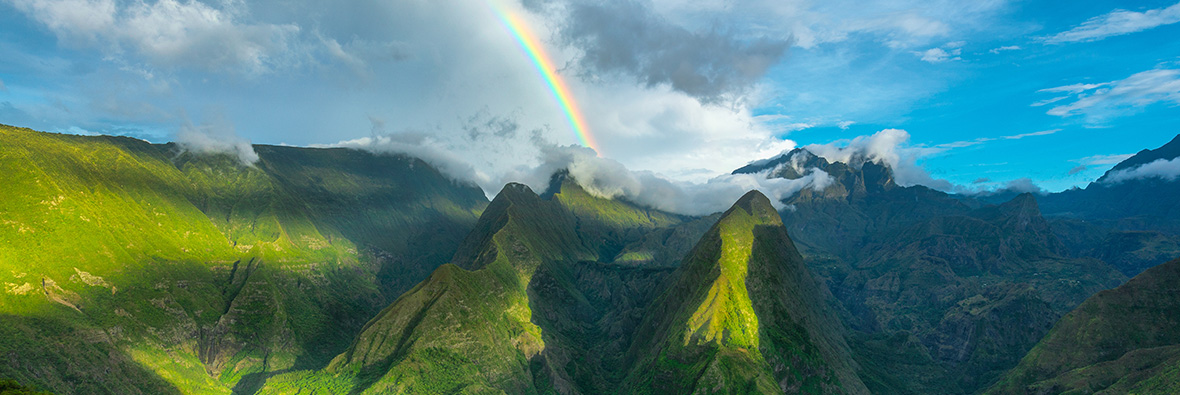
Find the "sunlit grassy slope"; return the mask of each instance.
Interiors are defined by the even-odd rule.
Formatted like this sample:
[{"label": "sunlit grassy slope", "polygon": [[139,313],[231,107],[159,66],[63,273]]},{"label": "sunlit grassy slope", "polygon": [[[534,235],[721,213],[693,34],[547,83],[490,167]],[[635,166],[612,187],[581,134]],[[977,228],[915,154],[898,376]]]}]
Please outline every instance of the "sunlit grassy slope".
[{"label": "sunlit grassy slope", "polygon": [[171,145],[155,145],[129,138],[58,135],[0,125],[0,297],[0,355],[8,355],[10,363],[0,363],[0,376],[61,393],[225,393],[255,389],[269,376],[289,369],[321,367],[346,347],[365,322],[390,301],[447,260],[487,203],[478,188],[454,183],[420,160],[401,156],[380,156],[353,150],[256,146],[261,161],[249,167],[226,155],[193,155]]},{"label": "sunlit grassy slope", "polygon": [[818,287],[787,234],[778,215],[766,197],[757,192],[750,192],[725,213],[688,255],[669,288],[656,300],[638,333],[629,354],[632,366],[624,384],[624,393],[868,393],[850,364],[851,358],[836,317],[827,309]]}]

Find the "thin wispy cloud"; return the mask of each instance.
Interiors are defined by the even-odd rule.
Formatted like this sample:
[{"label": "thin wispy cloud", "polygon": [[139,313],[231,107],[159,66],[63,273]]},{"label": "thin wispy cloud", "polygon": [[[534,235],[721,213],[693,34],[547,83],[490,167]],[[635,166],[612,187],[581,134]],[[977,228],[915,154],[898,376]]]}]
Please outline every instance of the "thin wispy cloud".
[{"label": "thin wispy cloud", "polygon": [[1067,174],[1072,175],[1077,174],[1094,167],[1103,166],[1110,166],[1121,162],[1135,155],[1133,154],[1113,154],[1109,155],[1094,155],[1074,160],[1078,165],[1070,170]]},{"label": "thin wispy cloud", "polygon": [[1091,18],[1075,28],[1043,38],[1044,42],[1051,44],[1056,44],[1097,41],[1110,37],[1140,32],[1162,26],[1180,22],[1180,3],[1167,7],[1139,12],[1124,10],[1115,10],[1107,14]]},{"label": "thin wispy cloud", "polygon": [[[1167,103],[1180,104],[1180,69],[1165,69],[1161,68],[1140,72],[1122,80],[1093,84],[1076,84],[1039,90],[1039,92],[1066,92],[1073,101],[1050,108],[1047,114],[1061,117],[1082,116],[1091,124],[1100,124],[1111,119],[1140,112],[1147,106],[1158,103]],[[1053,102],[1065,100],[1064,98],[1052,98]]]},{"label": "thin wispy cloud", "polygon": [[1051,135],[1061,131],[1061,129],[1052,129],[1050,130],[1040,131],[1020,134],[995,137],[986,137],[969,140],[959,141],[935,145],[932,147],[935,151],[940,152],[957,148],[962,148],[979,145],[989,142],[1001,140],[1017,140],[1029,137]]},{"label": "thin wispy cloud", "polygon": [[988,51],[993,54],[998,54],[1002,52],[1009,51],[1014,51],[1021,50],[1022,47],[1014,45],[1009,46],[1003,46],[992,49]]}]

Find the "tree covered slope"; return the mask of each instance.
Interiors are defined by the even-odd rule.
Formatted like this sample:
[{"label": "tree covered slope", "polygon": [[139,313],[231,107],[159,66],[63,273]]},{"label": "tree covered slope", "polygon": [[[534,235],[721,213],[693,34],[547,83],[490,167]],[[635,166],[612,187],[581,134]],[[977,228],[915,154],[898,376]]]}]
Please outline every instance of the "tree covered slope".
[{"label": "tree covered slope", "polygon": [[1033,393],[1042,394],[1073,393],[1174,393],[1180,386],[1180,260],[1174,260],[1147,270],[1119,287],[1097,293],[1061,319],[1050,332],[988,393]]},{"label": "tree covered slope", "polygon": [[454,251],[487,202],[478,188],[456,184],[417,159],[347,150],[255,146],[261,160],[250,167],[227,155],[194,155],[171,145],[155,145],[129,138],[58,135],[0,125],[0,237],[0,354],[11,356],[0,364],[0,375],[60,393],[213,393],[248,392],[277,371],[326,365],[379,309],[449,258],[439,251]]},{"label": "tree covered slope", "polygon": [[840,324],[827,308],[818,287],[787,234],[777,213],[763,194],[752,190],[725,213],[688,255],[668,289],[655,301],[637,335],[629,354],[633,364],[622,391],[628,393],[868,393],[853,368]]}]

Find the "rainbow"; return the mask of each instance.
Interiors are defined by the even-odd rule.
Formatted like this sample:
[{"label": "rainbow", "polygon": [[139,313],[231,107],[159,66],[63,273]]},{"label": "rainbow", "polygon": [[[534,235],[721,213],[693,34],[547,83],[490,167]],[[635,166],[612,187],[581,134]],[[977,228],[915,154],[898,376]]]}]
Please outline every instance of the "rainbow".
[{"label": "rainbow", "polygon": [[542,75],[565,114],[572,128],[582,145],[600,151],[585,123],[584,118],[574,98],[570,93],[566,83],[556,71],[557,70],[541,45],[540,41],[523,20],[514,14],[489,2],[488,4],[499,17]]}]

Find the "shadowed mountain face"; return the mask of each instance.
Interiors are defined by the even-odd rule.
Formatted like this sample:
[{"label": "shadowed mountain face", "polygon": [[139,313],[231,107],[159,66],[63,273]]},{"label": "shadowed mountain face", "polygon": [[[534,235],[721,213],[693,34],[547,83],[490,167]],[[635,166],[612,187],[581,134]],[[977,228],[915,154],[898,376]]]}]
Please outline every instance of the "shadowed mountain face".
[{"label": "shadowed mountain face", "polygon": [[129,138],[56,135],[0,125],[0,182],[5,192],[0,195],[0,328],[0,375],[61,393],[250,393],[274,372],[321,367],[348,346],[352,337],[379,309],[448,260],[487,203],[479,188],[456,184],[420,160],[402,156],[378,156],[354,150],[256,146],[260,160],[248,167],[228,155],[193,155],[170,145],[155,145]]},{"label": "shadowed mountain face", "polygon": [[1149,269],[1117,288],[1100,292],[1091,297],[1056,323],[1050,333],[1033,348],[1023,360],[988,392],[998,394],[1011,393],[1051,394],[1066,393],[1173,393],[1180,385],[1180,326],[1180,260],[1174,260]]},{"label": "shadowed mountain face", "polygon": [[997,206],[920,187],[901,187],[894,182],[889,168],[864,159],[857,166],[840,163],[831,163],[800,148],[770,162],[738,171],[768,171],[771,176],[794,178],[812,171],[826,171],[834,181],[820,192],[807,189],[783,202],[790,208],[781,212],[783,222],[799,244],[810,267],[839,301],[841,318],[852,328],[851,344],[864,371],[863,377],[870,390],[889,393],[969,393],[989,384],[1010,367],[1047,332],[1052,323],[1092,293],[1121,283],[1126,277],[1097,259],[1070,258],[1066,247],[1040,213],[1036,199],[1027,193]]}]

